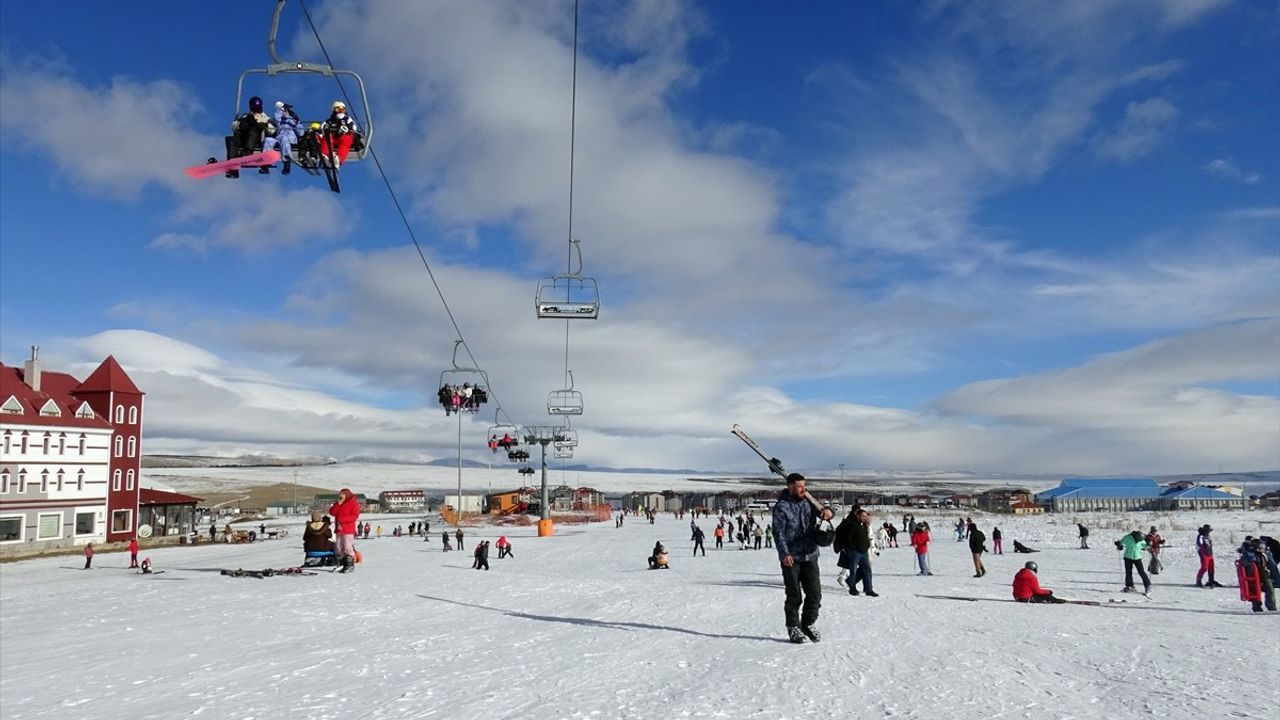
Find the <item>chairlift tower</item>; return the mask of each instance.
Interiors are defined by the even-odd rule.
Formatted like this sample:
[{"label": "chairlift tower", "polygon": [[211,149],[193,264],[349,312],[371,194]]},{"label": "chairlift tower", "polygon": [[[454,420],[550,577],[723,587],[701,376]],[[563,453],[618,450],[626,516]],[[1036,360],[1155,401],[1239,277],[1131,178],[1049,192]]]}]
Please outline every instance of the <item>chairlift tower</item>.
[{"label": "chairlift tower", "polygon": [[564,437],[564,426],[524,426],[524,442],[528,445],[538,444],[541,448],[541,480],[540,503],[540,519],[538,523],[538,537],[547,537],[553,535],[553,524],[550,518],[550,509],[547,475],[547,447]]}]

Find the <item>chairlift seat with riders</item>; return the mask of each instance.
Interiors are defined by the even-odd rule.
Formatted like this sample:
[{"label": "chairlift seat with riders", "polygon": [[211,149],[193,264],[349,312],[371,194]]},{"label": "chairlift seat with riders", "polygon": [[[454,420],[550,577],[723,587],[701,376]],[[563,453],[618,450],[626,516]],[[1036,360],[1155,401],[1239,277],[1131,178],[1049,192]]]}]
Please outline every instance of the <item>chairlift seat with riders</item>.
[{"label": "chairlift seat with riders", "polygon": [[557,450],[562,449],[571,449],[577,447],[578,443],[578,438],[577,431],[570,427],[558,428],[553,438],[553,445]]},{"label": "chairlift seat with riders", "polygon": [[455,340],[452,362],[452,367],[441,372],[438,396],[441,404],[446,410],[446,415],[461,411],[477,412],[481,406],[487,402],[487,392],[489,385],[487,373],[479,368],[459,366],[457,362],[457,351],[463,340]]}]

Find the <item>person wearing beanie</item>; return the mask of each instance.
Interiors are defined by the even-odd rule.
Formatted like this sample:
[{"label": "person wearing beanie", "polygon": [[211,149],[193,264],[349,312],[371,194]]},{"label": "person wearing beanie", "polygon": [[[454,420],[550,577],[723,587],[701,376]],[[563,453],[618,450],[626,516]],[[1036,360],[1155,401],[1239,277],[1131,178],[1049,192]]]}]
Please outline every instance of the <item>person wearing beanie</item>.
[{"label": "person wearing beanie", "polygon": [[[1212,529],[1210,525],[1206,524],[1199,529],[1196,541],[1196,549],[1200,560],[1200,564],[1195,583],[1196,587],[1206,587],[1210,588],[1221,587],[1221,584],[1216,581],[1214,573],[1214,556],[1212,539],[1210,535]],[[1207,574],[1209,583],[1203,584],[1203,578]]]},{"label": "person wearing beanie", "polygon": [[336,552],[342,565],[342,572],[348,572],[354,569],[355,561],[354,539],[358,529],[358,520],[361,508],[357,499],[350,489],[344,487],[339,493],[338,501],[330,507],[329,513],[335,520],[337,537]]}]

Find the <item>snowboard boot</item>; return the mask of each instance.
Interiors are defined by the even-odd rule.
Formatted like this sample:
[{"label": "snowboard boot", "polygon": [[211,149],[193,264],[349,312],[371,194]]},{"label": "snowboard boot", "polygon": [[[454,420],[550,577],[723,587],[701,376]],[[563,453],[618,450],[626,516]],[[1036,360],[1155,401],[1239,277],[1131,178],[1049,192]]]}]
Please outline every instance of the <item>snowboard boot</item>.
[{"label": "snowboard boot", "polygon": [[802,626],[800,629],[804,636],[814,643],[817,643],[821,641],[821,635],[816,629],[810,626]]},{"label": "snowboard boot", "polygon": [[263,166],[258,169],[259,174],[269,174],[270,170],[269,166]]},{"label": "snowboard boot", "polygon": [[229,179],[239,179],[239,170],[230,170],[225,173],[225,177]]},{"label": "snowboard boot", "polygon": [[283,167],[281,173],[283,175],[290,175],[291,171],[292,162],[286,158],[283,163]]},{"label": "snowboard boot", "polygon": [[799,627],[789,626],[787,629],[789,642],[796,644],[802,644],[806,642],[806,637]]}]

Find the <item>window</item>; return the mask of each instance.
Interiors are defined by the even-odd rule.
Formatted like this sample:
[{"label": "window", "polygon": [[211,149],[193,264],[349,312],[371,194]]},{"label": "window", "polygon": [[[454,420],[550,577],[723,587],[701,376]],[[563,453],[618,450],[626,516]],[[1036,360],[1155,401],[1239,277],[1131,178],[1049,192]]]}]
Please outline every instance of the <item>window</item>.
[{"label": "window", "polygon": [[16,397],[15,395],[10,395],[0,408],[0,412],[7,414],[23,414],[23,407]]},{"label": "window", "polygon": [[44,540],[57,538],[61,535],[62,515],[59,511],[59,513],[40,513],[38,517],[37,540]]},{"label": "window", "polygon": [[138,406],[133,406],[129,408],[129,418],[128,422],[132,425],[137,424],[138,420]]},{"label": "window", "polygon": [[123,436],[116,436],[115,438],[114,457],[123,457]]},{"label": "window", "polygon": [[136,456],[137,442],[137,437],[129,437],[128,442],[128,457],[132,458]]},{"label": "window", "polygon": [[128,532],[132,530],[132,510],[115,510],[112,514],[112,532]]},{"label": "window", "polygon": [[84,491],[85,471],[82,469],[80,469],[77,474],[77,491]]},{"label": "window", "polygon": [[41,406],[39,413],[41,417],[61,417],[61,410],[55,402],[51,398]]},{"label": "window", "polygon": [[59,436],[58,449],[58,455],[65,455],[66,445],[66,434],[61,432]]},{"label": "window", "polygon": [[131,491],[134,489],[135,479],[135,471],[131,468],[127,473],[127,479],[126,490]]},{"label": "window", "polygon": [[88,512],[77,512],[75,516],[75,535],[90,535],[95,534],[96,525],[95,512],[90,511]]},{"label": "window", "polygon": [[23,517],[19,515],[13,516],[0,517],[0,543],[13,542],[22,541]]},{"label": "window", "polygon": [[115,423],[124,423],[124,406],[119,404],[116,408],[115,417]]},{"label": "window", "polygon": [[79,437],[78,442],[78,450],[80,455],[84,455],[86,450],[86,435],[82,433]]},{"label": "window", "polygon": [[49,471],[46,469],[42,470],[41,474],[40,493],[48,493],[49,475]]},{"label": "window", "polygon": [[119,491],[121,488],[122,471],[120,469],[116,469],[113,473],[112,480],[112,491]]},{"label": "window", "polygon": [[23,494],[27,491],[27,470],[24,468],[19,471],[18,493]]},{"label": "window", "polygon": [[10,483],[10,471],[6,468],[0,471],[0,494],[8,494]]},{"label": "window", "polygon": [[28,451],[29,435],[27,431],[23,431],[21,438],[21,442],[20,453],[25,455]]},{"label": "window", "polygon": [[87,402],[82,402],[75,414],[76,417],[82,419],[88,419],[93,418],[94,414],[92,409]]},{"label": "window", "polygon": [[11,447],[12,434],[10,430],[6,430],[3,434],[3,451],[5,454],[9,454]]},{"label": "window", "polygon": [[49,432],[45,432],[42,439],[42,453],[46,455],[50,453],[50,447],[51,435]]},{"label": "window", "polygon": [[65,474],[63,469],[59,469],[57,472],[57,481],[56,486],[58,491],[60,492],[64,490]]}]

